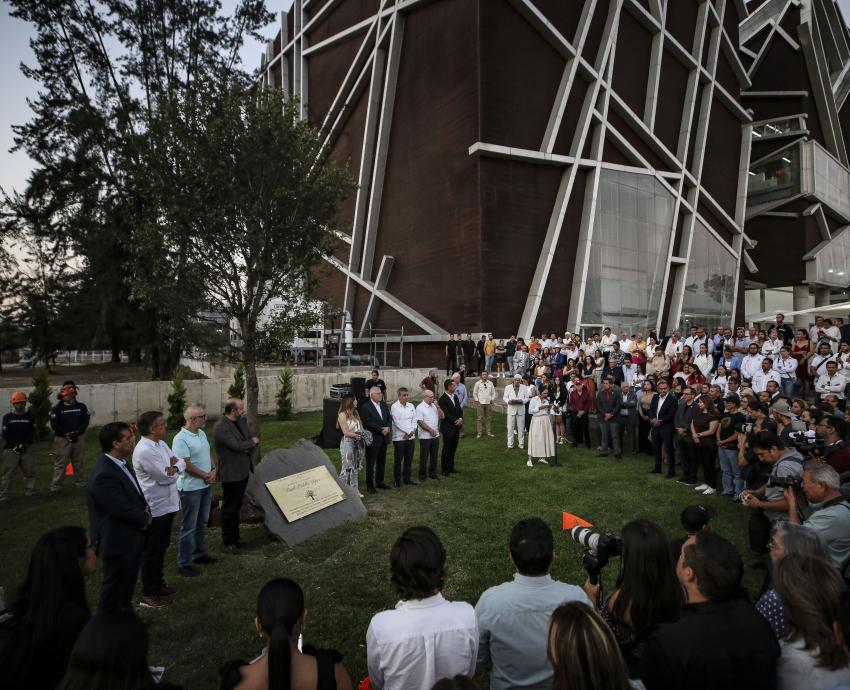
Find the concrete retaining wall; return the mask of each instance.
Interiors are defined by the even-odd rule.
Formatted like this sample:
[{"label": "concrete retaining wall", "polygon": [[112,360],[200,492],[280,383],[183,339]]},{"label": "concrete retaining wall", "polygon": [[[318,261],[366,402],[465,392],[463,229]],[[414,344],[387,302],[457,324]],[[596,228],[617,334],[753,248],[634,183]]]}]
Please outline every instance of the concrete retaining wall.
[{"label": "concrete retaining wall", "polygon": [[[151,410],[167,410],[167,397],[172,389],[169,381],[142,382],[86,385],[79,383],[78,399],[87,405],[92,416],[92,425],[99,426],[111,421],[135,421],[141,413]],[[293,374],[293,409],[299,412],[321,409],[323,399],[332,384],[348,381],[353,376],[369,377],[369,369],[344,372]],[[223,408],[232,377],[201,380],[184,381],[187,392],[187,402],[202,402],[212,418],[218,416]],[[409,387],[414,397],[419,397],[419,383],[428,373],[427,369],[384,370],[382,377],[387,385],[390,398],[394,398],[396,389],[401,386]],[[274,414],[276,407],[275,396],[277,392],[277,370],[275,375],[259,375],[259,414]],[[8,401],[14,389],[0,389],[0,411],[12,411]],[[56,386],[52,388],[54,397],[60,387]],[[29,394],[31,387],[22,389]]]}]

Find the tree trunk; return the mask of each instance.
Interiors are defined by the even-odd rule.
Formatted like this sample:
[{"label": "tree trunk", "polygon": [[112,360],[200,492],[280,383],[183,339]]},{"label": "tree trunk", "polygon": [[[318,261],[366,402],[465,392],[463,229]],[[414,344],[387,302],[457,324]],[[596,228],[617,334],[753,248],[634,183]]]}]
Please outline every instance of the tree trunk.
[{"label": "tree trunk", "polygon": [[259,435],[258,410],[258,398],[259,388],[255,361],[251,358],[244,361],[246,389],[246,398],[247,424],[252,433]]}]

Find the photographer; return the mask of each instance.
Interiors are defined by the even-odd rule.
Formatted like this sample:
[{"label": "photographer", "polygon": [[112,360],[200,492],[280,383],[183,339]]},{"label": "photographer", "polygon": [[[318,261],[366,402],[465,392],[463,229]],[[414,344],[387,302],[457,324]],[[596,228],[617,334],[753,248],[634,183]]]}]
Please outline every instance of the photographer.
[{"label": "photographer", "polygon": [[810,528],[818,534],[826,547],[833,565],[840,571],[850,558],[850,505],[839,491],[840,481],[839,476],[835,469],[825,463],[813,462],[806,465],[803,473],[801,489],[812,509],[811,515],[804,521],[800,520],[798,507],[799,499],[794,489],[790,486],[785,489],[785,499],[788,505],[788,520],[794,524],[801,524]]},{"label": "photographer", "polygon": [[750,510],[762,510],[772,524],[783,518],[789,507],[785,495],[785,488],[798,484],[803,472],[803,457],[794,449],[787,448],[775,433],[765,431],[758,434],[750,444],[753,450],[761,462],[773,466],[767,484],[759,488],[742,492],[742,501]]},{"label": "photographer", "polygon": [[667,536],[659,526],[645,519],[638,519],[627,524],[622,531],[622,556],[621,571],[616,582],[615,588],[604,603],[599,602],[600,586],[592,584],[589,580],[585,582],[584,589],[591,601],[596,603],[597,609],[614,633],[631,672],[635,672],[640,663],[644,644],[648,636],[661,624],[676,621],[682,604],[682,591],[676,579],[674,565]]},{"label": "photographer", "polygon": [[828,415],[821,418],[815,427],[816,434],[824,440],[825,445],[822,451],[823,459],[840,474],[850,471],[850,446],[846,443],[847,429],[847,421]]}]

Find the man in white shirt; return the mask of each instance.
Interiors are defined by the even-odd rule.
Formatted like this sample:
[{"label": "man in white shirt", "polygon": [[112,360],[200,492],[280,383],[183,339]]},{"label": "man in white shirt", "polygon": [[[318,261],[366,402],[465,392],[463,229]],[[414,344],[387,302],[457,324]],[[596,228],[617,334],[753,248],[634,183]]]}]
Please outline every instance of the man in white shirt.
[{"label": "man in white shirt", "polygon": [[797,360],[790,354],[790,346],[784,345],[780,349],[780,354],[774,361],[773,368],[780,376],[780,387],[783,395],[789,398],[793,398],[797,378],[796,371],[798,364]]},{"label": "man in white shirt", "polygon": [[850,342],[842,340],[839,346],[839,353],[834,357],[838,367],[837,372],[838,373],[846,378],[850,383]]},{"label": "man in white shirt", "polygon": [[517,570],[512,580],[490,588],[482,594],[475,608],[479,631],[478,663],[491,665],[490,690],[550,690],[554,673],[547,659],[547,643],[549,619],[553,611],[561,605],[575,600],[591,607],[591,603],[582,588],[554,580],[549,573],[554,556],[552,531],[540,517],[523,520],[514,526],[510,538],[510,558]]},{"label": "man in white shirt", "polygon": [[633,342],[629,337],[626,331],[621,331],[619,339],[620,347],[621,351],[625,353],[631,353],[632,349]]},{"label": "man in white shirt", "polygon": [[416,408],[416,418],[420,446],[419,481],[426,481],[426,476],[432,479],[439,480],[437,472],[437,464],[439,445],[439,419],[443,413],[437,404],[434,392],[427,390],[423,393],[422,402]]},{"label": "man in white shirt", "polygon": [[410,477],[415,444],[414,437],[417,427],[415,407],[409,401],[409,392],[407,388],[401,386],[397,392],[397,401],[391,406],[390,413],[392,420],[392,435],[394,450],[393,475],[395,487],[400,487],[402,482],[407,485],[414,485],[418,483]]},{"label": "man in white shirt", "polygon": [[506,386],[503,397],[507,410],[507,449],[513,448],[515,432],[518,438],[519,449],[524,448],[525,423],[525,405],[529,397],[529,388],[521,383],[521,376],[517,373],[513,378],[513,384]]},{"label": "man in white shirt", "polygon": [[486,371],[482,371],[473,389],[473,399],[477,405],[476,425],[477,429],[477,438],[481,438],[482,434],[482,428],[486,428],[486,432],[488,436],[493,437],[492,428],[492,404],[495,400],[496,392],[494,384],[489,379]]},{"label": "man in white shirt", "polygon": [[775,381],[777,385],[781,385],[781,380],[780,376],[773,368],[773,360],[769,357],[763,357],[761,364],[761,370],[755,373],[751,380],[753,392],[757,394],[767,390],[769,381]]},{"label": "man in white shirt", "polygon": [[698,351],[694,343],[697,338],[698,328],[695,326],[691,326],[689,335],[684,339],[684,344],[692,349],[692,353],[696,353]]},{"label": "man in white shirt", "polygon": [[400,598],[394,609],[381,612],[373,616],[366,633],[368,673],[374,690],[430,690],[439,679],[452,678],[456,675],[474,676],[478,650],[478,629],[474,610],[469,603],[448,601],[441,594],[444,580],[446,555],[440,540],[429,527],[420,526],[407,529],[395,543],[390,554],[392,581]]},{"label": "man in white shirt", "polygon": [[740,370],[741,376],[744,379],[752,380],[757,373],[762,370],[762,361],[764,358],[759,351],[759,347],[757,343],[751,343],[748,347],[748,354],[743,357]]},{"label": "man in white shirt", "polygon": [[167,430],[166,419],[159,410],[142,413],[139,419],[139,429],[142,437],[133,450],[132,462],[136,477],[151,511],[152,521],[145,534],[141,569],[142,589],[141,607],[157,609],[167,605],[166,597],[177,591],[164,583],[163,566],[165,554],[170,542],[173,522],[180,507],[180,499],[177,487],[178,475],[186,469],[185,460],[175,457],[164,440]]},{"label": "man in white shirt", "polygon": [[837,372],[837,363],[831,360],[826,363],[826,373],[817,378],[815,384],[815,391],[823,401],[828,395],[834,395],[840,400],[844,400],[845,396],[845,389],[847,385],[847,380]]},{"label": "man in white shirt", "polygon": [[832,353],[835,354],[838,352],[838,348],[841,338],[840,329],[834,325],[831,319],[826,318],[824,321],[824,334],[820,339],[825,339],[829,342]]},{"label": "man in white shirt", "polygon": [[607,354],[613,347],[613,343],[618,339],[613,335],[610,328],[606,327],[603,331],[600,341],[600,346],[602,350],[603,354]]}]

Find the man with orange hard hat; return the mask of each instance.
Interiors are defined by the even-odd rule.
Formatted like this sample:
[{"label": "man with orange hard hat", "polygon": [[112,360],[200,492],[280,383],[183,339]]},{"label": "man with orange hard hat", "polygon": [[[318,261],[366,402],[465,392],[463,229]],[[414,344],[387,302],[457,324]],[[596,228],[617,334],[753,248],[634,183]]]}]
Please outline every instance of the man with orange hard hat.
[{"label": "man with orange hard hat", "polygon": [[70,462],[73,468],[75,484],[80,487],[85,487],[85,479],[83,469],[83,459],[85,451],[85,432],[89,424],[90,418],[87,407],[76,399],[77,387],[73,381],[66,381],[59,392],[60,402],[51,410],[50,423],[54,436],[55,461],[51,489],[51,494],[60,491],[62,481],[65,475],[66,466]]},{"label": "man with orange hard hat", "polygon": [[28,497],[35,494],[35,476],[33,468],[31,447],[34,441],[35,423],[34,415],[26,410],[27,398],[25,393],[18,391],[11,395],[10,401],[14,410],[4,415],[0,427],[3,443],[2,458],[3,462],[2,479],[0,479],[0,503],[5,502],[8,498],[9,489],[16,470],[20,469],[25,478],[25,492]]}]

